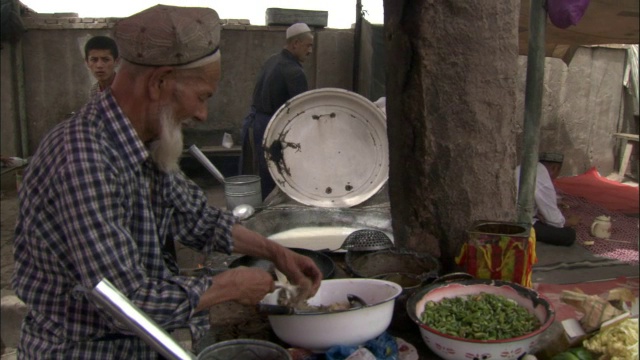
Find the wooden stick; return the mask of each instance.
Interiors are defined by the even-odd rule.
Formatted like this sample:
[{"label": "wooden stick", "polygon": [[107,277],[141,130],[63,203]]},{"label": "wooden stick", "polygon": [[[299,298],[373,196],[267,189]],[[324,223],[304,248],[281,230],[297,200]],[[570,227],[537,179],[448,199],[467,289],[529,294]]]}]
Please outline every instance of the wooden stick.
[{"label": "wooden stick", "polygon": [[599,239],[602,240],[613,242],[617,242],[622,243],[632,244],[634,242],[624,241],[619,240],[607,239]]}]

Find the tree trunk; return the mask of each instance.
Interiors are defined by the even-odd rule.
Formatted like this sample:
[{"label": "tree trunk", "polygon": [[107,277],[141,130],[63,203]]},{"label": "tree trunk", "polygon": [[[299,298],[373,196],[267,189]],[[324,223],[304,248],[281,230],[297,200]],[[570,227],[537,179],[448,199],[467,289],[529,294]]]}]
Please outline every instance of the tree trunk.
[{"label": "tree trunk", "polygon": [[516,189],[514,174],[516,163],[516,146],[515,117],[518,50],[518,22],[519,0],[472,1],[466,0],[384,0],[386,57],[388,70],[387,79],[387,107],[390,156],[390,174],[389,183],[393,231],[398,245],[429,253],[441,259],[444,271],[451,271],[460,246],[467,240],[466,231],[475,220],[515,221]]}]

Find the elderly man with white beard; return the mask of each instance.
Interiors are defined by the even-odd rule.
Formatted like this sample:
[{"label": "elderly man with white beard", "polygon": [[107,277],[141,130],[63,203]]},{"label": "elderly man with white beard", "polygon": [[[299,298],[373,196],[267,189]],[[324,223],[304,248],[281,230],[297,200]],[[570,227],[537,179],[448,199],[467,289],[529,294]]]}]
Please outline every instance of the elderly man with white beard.
[{"label": "elderly man with white beard", "polygon": [[189,277],[180,275],[174,258],[168,256],[162,245],[173,239],[207,254],[217,251],[228,253],[234,252],[268,259],[308,296],[317,292],[322,275],[311,259],[291,251],[240,225],[230,213],[208,206],[204,193],[179,170],[178,161],[183,148],[181,127],[192,121],[207,120],[207,102],[215,92],[221,75],[219,42],[220,28],[218,16],[212,9],[177,7],[159,5],[117,22],[113,35],[119,46],[122,64],[112,87],[94,98],[71,118],[59,124],[44,138],[25,173],[19,195],[20,205],[14,248],[15,270],[12,280],[13,289],[29,308],[21,328],[18,352],[19,359],[155,359],[159,356],[143,341],[93,302],[85,293],[105,278],[166,331],[189,326],[195,344],[206,334],[209,324],[206,310],[218,302],[233,301],[248,305],[255,304],[275,288],[271,274],[256,268],[235,268],[214,276]]}]

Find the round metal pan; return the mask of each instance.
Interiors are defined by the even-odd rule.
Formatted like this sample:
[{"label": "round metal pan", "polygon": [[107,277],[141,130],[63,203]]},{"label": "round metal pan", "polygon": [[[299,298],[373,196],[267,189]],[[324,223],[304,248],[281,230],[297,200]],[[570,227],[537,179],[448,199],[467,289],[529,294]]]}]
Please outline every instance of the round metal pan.
[{"label": "round metal pan", "polygon": [[349,271],[354,275],[358,277],[369,278],[385,274],[396,273],[400,273],[415,276],[424,282],[430,279],[436,279],[439,275],[441,266],[439,260],[426,253],[420,253],[407,249],[393,248],[376,251],[347,251],[345,258],[345,262]]},{"label": "round metal pan", "polygon": [[274,115],[266,128],[262,144],[269,171],[277,186],[292,199],[307,205],[319,207],[342,208],[355,206],[367,200],[377,193],[387,180],[389,169],[389,156],[385,114],[366,98],[356,93],[342,89],[332,88],[321,88],[302,93],[283,104]]},{"label": "round metal pan", "polygon": [[[323,275],[323,279],[329,279],[333,277],[335,270],[335,262],[328,256],[319,252],[311,250],[298,248],[290,248],[290,250],[302,255],[310,257],[315,263]],[[274,274],[274,266],[271,261],[250,256],[245,255],[234,260],[229,264],[229,268],[234,268],[240,266],[253,267],[257,267]]]}]

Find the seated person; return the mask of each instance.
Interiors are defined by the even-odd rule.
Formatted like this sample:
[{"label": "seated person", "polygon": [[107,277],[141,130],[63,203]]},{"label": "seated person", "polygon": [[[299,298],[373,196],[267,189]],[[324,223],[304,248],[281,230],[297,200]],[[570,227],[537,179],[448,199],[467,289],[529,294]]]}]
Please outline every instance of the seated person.
[{"label": "seated person", "polygon": [[[535,230],[537,241],[553,245],[570,246],[575,242],[576,237],[576,233],[574,229],[569,227],[565,227],[565,218],[562,213],[558,208],[556,191],[552,181],[558,177],[562,166],[563,158],[563,154],[551,153],[540,153],[539,160],[537,166],[535,196],[535,214],[533,218],[533,226]],[[516,179],[516,185],[519,186],[520,170],[520,166],[517,166],[515,171]]]}]

